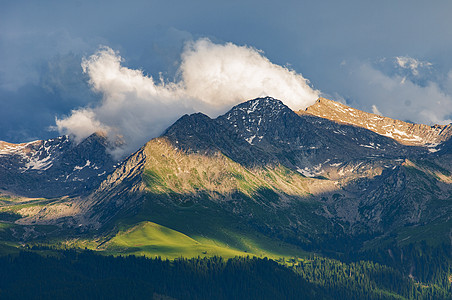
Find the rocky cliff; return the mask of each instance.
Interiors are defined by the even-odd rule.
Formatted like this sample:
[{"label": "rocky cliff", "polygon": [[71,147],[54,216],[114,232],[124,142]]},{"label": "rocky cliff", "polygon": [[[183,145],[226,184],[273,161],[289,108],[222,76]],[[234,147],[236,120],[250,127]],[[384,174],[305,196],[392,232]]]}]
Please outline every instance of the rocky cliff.
[{"label": "rocky cliff", "polygon": [[28,143],[14,144],[0,141],[0,189],[5,193],[31,197],[44,197],[48,198],[72,195],[87,194],[101,182],[113,169],[115,161],[108,152],[108,143],[106,137],[99,133],[95,133],[79,143],[74,142],[67,136],[46,140],[40,140]]}]

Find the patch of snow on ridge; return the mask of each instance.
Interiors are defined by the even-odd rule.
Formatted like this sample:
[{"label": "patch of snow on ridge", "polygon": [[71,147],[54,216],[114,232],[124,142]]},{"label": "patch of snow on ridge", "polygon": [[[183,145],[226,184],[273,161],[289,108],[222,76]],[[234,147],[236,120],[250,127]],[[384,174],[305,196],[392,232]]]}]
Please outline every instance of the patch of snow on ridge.
[{"label": "patch of snow on ridge", "polygon": [[312,177],[316,175],[312,173],[311,173],[308,168],[304,168],[304,169],[297,168],[297,171],[303,175],[307,177]]},{"label": "patch of snow on ridge", "polygon": [[430,143],[432,144],[427,144],[428,151],[431,153],[434,153],[439,151],[440,149],[441,148],[436,148],[441,144],[439,143]]},{"label": "patch of snow on ridge", "polygon": [[28,143],[16,144],[9,143],[1,141],[0,142],[0,155],[20,155],[25,156],[25,150],[28,145],[31,145],[40,142],[39,140],[37,141],[33,141]]},{"label": "patch of snow on ridge", "polygon": [[321,170],[322,164],[318,164],[320,165],[315,166],[311,169],[307,167],[303,168],[305,169],[297,168],[297,172],[298,172],[307,177],[314,177],[319,175],[322,173]]},{"label": "patch of snow on ridge", "polygon": [[254,101],[251,106],[247,111],[247,114],[249,114],[255,111],[257,106],[258,106],[259,102],[259,99],[258,99]]},{"label": "patch of snow on ridge", "polygon": [[0,141],[0,155],[4,155],[19,156],[23,164],[19,169],[23,172],[30,170],[46,170],[50,168],[53,164],[53,157],[49,154],[50,146],[46,146],[45,142],[41,145],[38,150],[31,150],[36,147],[43,142],[39,140],[26,143],[18,144],[13,144],[5,142]]},{"label": "patch of snow on ridge", "polygon": [[33,157],[26,163],[25,168],[26,170],[30,169],[39,170],[46,170],[50,168],[53,164],[53,161],[51,156],[49,155],[42,159],[37,159]]},{"label": "patch of snow on ridge", "polygon": [[392,132],[399,135],[404,136],[408,136],[405,132],[398,130],[400,129],[394,128],[393,128]]},{"label": "patch of snow on ridge", "polygon": [[381,135],[388,137],[389,137],[393,139],[395,139],[395,138],[392,133],[393,132],[386,132]]},{"label": "patch of snow on ridge", "polygon": [[10,144],[3,142],[1,142],[0,145],[0,155],[7,155],[12,154],[16,152],[20,146],[21,145]]},{"label": "patch of snow on ridge", "polygon": [[87,160],[84,166],[80,167],[81,166],[75,166],[73,170],[73,171],[85,169],[83,168],[88,167],[92,164],[91,163],[89,160]]},{"label": "patch of snow on ridge", "polygon": [[378,149],[378,147],[376,147],[374,143],[370,142],[369,145],[360,144],[359,146],[373,149]]},{"label": "patch of snow on ridge", "polygon": [[252,145],[253,140],[256,138],[256,135],[254,135],[250,137],[245,139],[248,143]]},{"label": "patch of snow on ridge", "polygon": [[421,137],[417,135],[407,134],[407,133],[396,128],[393,128],[391,129],[382,135],[395,139],[397,139],[396,136],[398,136],[398,139],[408,142],[421,142],[422,140],[422,138]]}]

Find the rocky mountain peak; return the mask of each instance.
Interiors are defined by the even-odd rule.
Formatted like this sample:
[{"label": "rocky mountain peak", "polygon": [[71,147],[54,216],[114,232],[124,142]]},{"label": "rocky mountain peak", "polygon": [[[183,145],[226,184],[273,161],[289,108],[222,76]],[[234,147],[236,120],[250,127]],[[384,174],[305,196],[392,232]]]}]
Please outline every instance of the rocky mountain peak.
[{"label": "rocky mountain peak", "polygon": [[27,143],[15,144],[0,141],[0,189],[10,193],[31,197],[38,196],[44,193],[49,197],[54,197],[87,192],[101,182],[113,169],[115,162],[108,151],[109,145],[106,137],[100,133],[95,133],[77,144],[68,135],[46,140],[40,140]]},{"label": "rocky mountain peak", "polygon": [[164,134],[170,136],[183,128],[186,132],[187,135],[202,131],[204,130],[207,125],[207,128],[212,121],[212,119],[205,114],[199,113],[193,113],[195,114],[187,115],[189,114],[184,115],[180,118],[172,125],[168,128]]},{"label": "rocky mountain peak", "polygon": [[257,98],[240,104],[234,107],[227,113],[217,118],[217,121],[224,126],[230,128],[237,133],[242,138],[252,145],[260,143],[266,135],[272,134],[278,136],[287,130],[283,130],[283,128],[294,119],[298,119],[297,115],[279,100],[269,97]]},{"label": "rocky mountain peak", "polygon": [[422,124],[414,124],[358,110],[338,102],[323,98],[319,98],[313,105],[303,110],[298,111],[297,114],[302,115],[311,115],[331,120],[336,122],[365,128],[381,135],[389,137],[404,145],[417,146],[427,146],[431,148],[431,152],[437,151],[433,148],[452,137],[452,125],[435,125],[431,126]]},{"label": "rocky mountain peak", "polygon": [[263,98],[258,98],[244,102],[234,107],[228,112],[223,116],[229,120],[239,117],[246,120],[245,116],[252,117],[260,117],[265,116],[268,118],[273,118],[280,115],[292,112],[282,101],[275,99],[271,97],[267,97]]}]

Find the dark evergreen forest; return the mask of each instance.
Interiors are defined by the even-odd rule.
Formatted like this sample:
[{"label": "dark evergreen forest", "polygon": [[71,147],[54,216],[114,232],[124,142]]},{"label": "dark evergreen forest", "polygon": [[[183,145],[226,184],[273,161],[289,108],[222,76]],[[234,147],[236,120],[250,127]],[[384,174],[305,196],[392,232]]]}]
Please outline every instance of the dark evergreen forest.
[{"label": "dark evergreen forest", "polygon": [[[348,261],[315,256],[305,259],[296,258],[277,262],[264,258],[237,257],[227,260],[220,257],[167,260],[130,256],[122,257],[104,256],[91,251],[59,250],[46,251],[40,248],[0,257],[0,299],[7,299],[452,299],[451,277],[450,246],[431,248],[423,244],[418,247],[407,247],[398,250],[390,256],[378,251],[362,253],[362,258]],[[394,258],[404,252],[401,262]],[[377,258],[380,262],[365,260],[370,257]]]}]

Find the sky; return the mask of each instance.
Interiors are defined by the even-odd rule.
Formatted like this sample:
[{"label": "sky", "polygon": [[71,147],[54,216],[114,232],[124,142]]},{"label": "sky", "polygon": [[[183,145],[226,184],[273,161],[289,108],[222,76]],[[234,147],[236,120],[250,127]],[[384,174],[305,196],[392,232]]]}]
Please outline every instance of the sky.
[{"label": "sky", "polygon": [[80,140],[95,131],[105,131],[112,140],[121,140],[125,146],[118,150],[117,156],[129,154],[150,139],[159,135],[183,114],[201,111],[212,117],[222,114],[238,103],[261,96],[271,96],[281,100],[294,110],[304,109],[321,96],[367,111],[406,121],[428,124],[449,124],[452,118],[452,41],[450,36],[452,1],[253,1],[249,0],[211,1],[198,0],[134,1],[97,0],[85,1],[10,1],[0,1],[0,140],[17,143],[69,134]]}]

